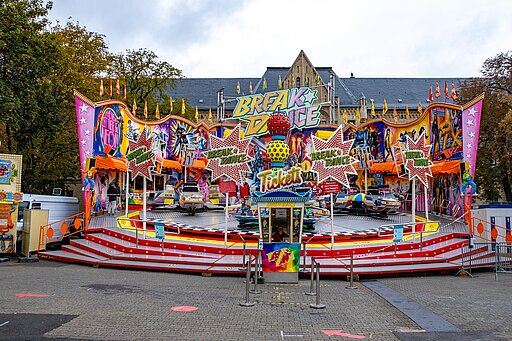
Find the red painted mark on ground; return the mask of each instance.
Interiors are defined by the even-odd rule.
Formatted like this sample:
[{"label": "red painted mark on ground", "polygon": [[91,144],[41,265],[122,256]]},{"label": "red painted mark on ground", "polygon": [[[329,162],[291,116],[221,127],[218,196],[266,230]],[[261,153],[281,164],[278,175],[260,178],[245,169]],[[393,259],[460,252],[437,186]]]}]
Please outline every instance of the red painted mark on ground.
[{"label": "red painted mark on ground", "polygon": [[178,312],[191,312],[196,310],[199,308],[192,306],[173,306],[175,307],[171,307],[171,310]]},{"label": "red painted mark on ground", "polygon": [[16,297],[47,297],[50,295],[46,294],[41,294],[25,293],[20,293],[16,294]]},{"label": "red painted mark on ground", "polygon": [[322,332],[328,336],[342,336],[347,338],[358,339],[364,339],[365,337],[365,336],[346,333],[345,333],[341,330],[322,330]]}]

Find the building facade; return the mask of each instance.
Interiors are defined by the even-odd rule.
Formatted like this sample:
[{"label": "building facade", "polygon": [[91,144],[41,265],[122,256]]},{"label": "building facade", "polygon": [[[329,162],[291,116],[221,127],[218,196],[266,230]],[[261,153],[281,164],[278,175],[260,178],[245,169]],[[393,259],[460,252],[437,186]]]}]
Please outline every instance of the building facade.
[{"label": "building facade", "polygon": [[[429,93],[431,86],[435,94],[436,81],[439,85],[441,94],[435,101],[453,103],[452,98],[443,92],[445,86],[454,84],[457,90],[465,79],[456,78],[358,78],[353,75],[347,78],[339,77],[332,67],[315,67],[304,52],[302,50],[290,67],[268,67],[260,78],[188,78],[176,80],[176,88],[169,89],[168,94],[174,98],[187,98],[191,107],[198,107],[199,121],[207,121],[211,110],[214,122],[218,122],[231,119],[237,97],[257,93],[263,93],[283,89],[306,86],[318,90],[318,95],[322,108],[322,123],[339,125],[345,123],[359,124],[373,118],[383,118],[391,122],[400,123],[409,122],[419,117],[419,111],[430,104]],[[384,100],[387,105],[387,111],[384,110]]]}]

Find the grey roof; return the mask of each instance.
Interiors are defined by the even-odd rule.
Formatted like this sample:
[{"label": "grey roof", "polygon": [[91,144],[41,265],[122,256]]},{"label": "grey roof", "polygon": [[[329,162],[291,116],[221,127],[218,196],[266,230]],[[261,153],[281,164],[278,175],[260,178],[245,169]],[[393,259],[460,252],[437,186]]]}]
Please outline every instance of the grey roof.
[{"label": "grey roof", "polygon": [[[395,104],[399,108],[405,108],[406,103],[411,107],[417,108],[419,100],[424,108],[429,104],[428,100],[430,87],[431,85],[435,96],[435,85],[438,80],[441,92],[441,97],[433,100],[440,102],[445,101],[444,86],[446,80],[449,91],[451,95],[451,84],[453,80],[457,93],[458,93],[461,83],[466,79],[458,78],[339,78],[339,82],[347,87],[357,100],[347,101],[349,99],[342,97],[341,105],[359,105],[358,100],[364,96],[367,100],[368,108],[371,104],[370,99],[374,99],[375,107],[382,109],[385,98],[389,109],[392,109]],[[451,99],[446,102],[453,103]]]},{"label": "grey roof", "polygon": [[[226,106],[227,109],[234,109],[235,101],[228,101],[237,96],[245,95],[249,94],[250,83],[252,82],[254,88],[256,84],[261,79],[257,78],[184,78],[175,81],[176,87],[167,89],[167,94],[175,98],[180,98],[184,97],[188,99],[188,103],[193,107],[197,106],[198,109],[205,110],[217,107],[217,92],[224,87],[224,94],[227,101]],[[236,90],[238,81],[240,84],[240,95],[238,95]]]},{"label": "grey roof", "polygon": [[[398,109],[404,109],[406,104],[411,108],[416,108],[420,100],[423,107],[427,107],[430,86],[435,90],[435,81],[439,81],[442,96],[435,101],[445,101],[444,88],[444,81],[448,83],[450,94],[452,80],[458,93],[461,84],[465,79],[459,78],[339,78],[330,67],[314,67],[320,75],[323,83],[327,83],[329,79],[329,73],[333,71],[336,82],[336,94],[340,99],[341,107],[359,106],[359,99],[364,96],[367,100],[368,109],[371,104],[370,99],[374,99],[375,109],[382,109],[385,98],[390,110],[396,105]],[[168,95],[178,98],[184,97],[188,99],[189,103],[192,107],[198,106],[201,111],[217,107],[217,91],[223,88],[226,101],[226,109],[233,110],[236,103],[235,97],[249,94],[250,83],[252,82],[254,94],[277,90],[279,76],[283,79],[289,71],[289,67],[268,67],[261,78],[187,78],[176,80],[176,87],[168,89]],[[267,80],[267,88],[263,90],[263,79]],[[236,90],[238,81],[240,85],[240,95]],[[315,80],[310,80],[313,86]],[[446,100],[451,104],[451,100]]]}]

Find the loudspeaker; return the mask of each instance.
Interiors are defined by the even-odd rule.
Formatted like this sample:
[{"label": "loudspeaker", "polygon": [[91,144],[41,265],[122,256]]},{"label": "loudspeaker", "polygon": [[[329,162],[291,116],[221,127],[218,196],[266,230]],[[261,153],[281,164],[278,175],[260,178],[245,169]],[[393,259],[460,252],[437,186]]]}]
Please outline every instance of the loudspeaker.
[{"label": "loudspeaker", "polygon": [[86,161],[86,165],[85,170],[88,170],[92,168],[93,167],[95,167],[96,159],[94,158],[87,158]]},{"label": "loudspeaker", "polygon": [[445,150],[441,153],[440,158],[443,160],[448,159],[452,157],[453,153],[450,149],[446,149],[448,150]]},{"label": "loudspeaker", "polygon": [[469,162],[465,161],[467,162],[461,162],[460,165],[460,174],[462,175],[467,172],[469,173],[470,169],[469,164]]},{"label": "loudspeaker", "polygon": [[109,146],[105,146],[103,152],[104,150],[104,153],[110,156],[113,156],[115,154],[115,150],[114,150]]}]

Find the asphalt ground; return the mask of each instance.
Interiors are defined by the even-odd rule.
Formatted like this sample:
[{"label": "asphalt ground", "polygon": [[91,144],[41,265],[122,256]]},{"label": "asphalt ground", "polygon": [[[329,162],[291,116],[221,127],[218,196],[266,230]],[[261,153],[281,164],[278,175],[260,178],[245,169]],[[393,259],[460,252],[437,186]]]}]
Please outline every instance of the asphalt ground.
[{"label": "asphalt ground", "polygon": [[316,296],[303,295],[310,290],[310,281],[302,280],[297,284],[262,284],[257,287],[263,291],[259,294],[250,294],[249,301],[256,303],[250,307],[241,306],[239,302],[245,302],[245,279],[240,277],[204,277],[197,275],[100,268],[47,261],[32,263],[18,263],[13,260],[0,264],[0,340],[283,340],[349,340],[353,339],[380,340],[512,340],[512,274],[500,274],[497,282],[492,272],[474,273],[474,278],[449,275],[388,277],[355,284],[358,289],[347,289],[348,283],[340,279],[321,279],[320,303],[327,306],[323,309],[312,309],[309,304],[316,303]]}]

